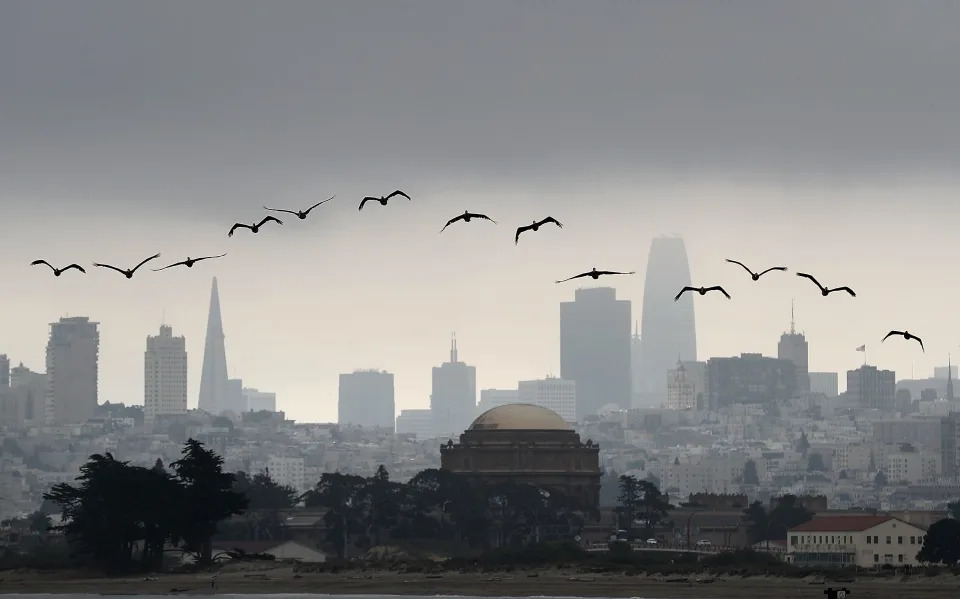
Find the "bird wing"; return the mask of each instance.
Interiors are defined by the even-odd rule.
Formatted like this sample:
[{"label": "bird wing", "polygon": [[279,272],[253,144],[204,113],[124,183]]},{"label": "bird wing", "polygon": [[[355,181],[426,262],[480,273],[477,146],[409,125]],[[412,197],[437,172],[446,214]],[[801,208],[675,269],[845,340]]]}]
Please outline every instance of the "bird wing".
[{"label": "bird wing", "polygon": [[587,276],[590,276],[591,274],[590,272],[586,272],[571,277],[566,279],[556,281],[556,283],[561,283]]},{"label": "bird wing", "polygon": [[283,224],[282,221],[277,218],[273,216],[265,216],[258,224],[257,222],[257,227],[259,227],[263,225],[267,222],[272,221],[277,223],[281,225]]},{"label": "bird wing", "polygon": [[488,216],[483,214],[472,214],[471,216],[475,218],[478,218],[487,220],[495,224],[499,224],[494,220]]},{"label": "bird wing", "polygon": [[224,253],[224,254],[212,256],[207,256],[196,258],[192,261],[196,262],[208,259],[214,259],[221,258],[227,255],[227,253]]},{"label": "bird wing", "polygon": [[447,222],[441,230],[440,233],[441,233],[448,227],[452,224],[465,218],[465,217],[466,216],[461,214],[453,218],[448,221]]},{"label": "bird wing", "polygon": [[773,267],[769,268],[758,274],[758,276],[761,276],[769,272],[774,271],[787,271],[787,267],[777,266],[779,267]]},{"label": "bird wing", "polygon": [[891,330],[882,340],[882,342],[884,341],[891,336],[897,335],[902,336],[904,335],[904,332],[902,331]]},{"label": "bird wing", "polygon": [[245,224],[241,223],[235,223],[231,228],[228,233],[228,236],[232,236],[237,228],[246,228],[252,230],[252,226],[250,225]]},{"label": "bird wing", "polygon": [[915,335],[913,335],[913,338],[916,339],[921,346],[922,351],[925,353],[925,349],[922,342],[921,338],[920,338]]},{"label": "bird wing", "polygon": [[811,275],[805,273],[799,272],[795,274],[799,277],[801,277],[806,278],[810,280],[815,284],[822,290],[826,289]]},{"label": "bird wing", "polygon": [[385,198],[389,200],[391,197],[400,196],[407,198],[409,200],[411,200],[410,196],[409,196],[400,190],[396,190],[390,194]]},{"label": "bird wing", "polygon": [[362,210],[363,206],[369,201],[379,201],[379,198],[375,198],[370,196],[363,198],[358,208],[358,210]]},{"label": "bird wing", "polygon": [[158,253],[154,255],[145,259],[138,264],[132,269],[131,268],[131,272],[135,272],[142,266],[146,263],[154,259],[158,258],[162,254]]},{"label": "bird wing", "polygon": [[519,237],[522,233],[528,230],[532,230],[532,225],[525,225],[527,226],[522,226],[517,228],[515,238],[515,245],[518,243]]},{"label": "bird wing", "polygon": [[31,265],[42,265],[40,264],[46,265],[52,269],[55,270],[55,268],[50,264],[46,261],[42,259],[39,259],[32,262],[31,261]]},{"label": "bird wing", "polygon": [[707,288],[706,291],[710,291],[717,290],[719,291],[729,299],[731,299],[731,296],[720,286],[713,286]]},{"label": "bird wing", "polygon": [[186,265],[186,261],[182,261],[174,263],[173,263],[158,269],[151,269],[152,271],[157,272],[173,267],[181,265]]},{"label": "bird wing", "polygon": [[624,272],[616,271],[596,271],[595,275],[596,274],[601,275],[628,275],[635,274],[635,271]]},{"label": "bird wing", "polygon": [[107,268],[110,269],[114,270],[122,274],[126,274],[127,271],[111,265],[98,263],[94,263],[94,266]]},{"label": "bird wing", "polygon": [[856,297],[856,295],[854,291],[850,288],[846,286],[842,286],[844,287],[839,287],[831,289],[828,290],[828,294],[829,293],[837,291],[844,291],[848,292],[851,296]]},{"label": "bird wing", "polygon": [[550,215],[539,222],[538,225],[541,226],[548,223],[552,223],[556,224],[559,228],[563,228],[563,224],[551,216]]},{"label": "bird wing", "polygon": [[327,199],[322,201],[318,202],[304,211],[304,214],[308,214],[315,208],[335,198],[335,195]]},{"label": "bird wing", "polygon": [[297,213],[298,212],[290,210],[284,209],[279,209],[271,208],[264,206],[263,207],[264,209],[270,211],[275,211],[293,214],[296,215]]},{"label": "bird wing", "polygon": [[67,266],[62,269],[64,271],[68,270],[72,268],[79,270],[81,272],[86,273],[85,269],[79,265],[75,263],[74,263]]},{"label": "bird wing", "polygon": [[755,273],[741,262],[735,260],[727,259],[726,260],[727,262],[739,265],[752,275],[755,274]]},{"label": "bird wing", "polygon": [[675,301],[678,301],[683,294],[689,291],[696,291],[698,290],[690,286],[686,286],[681,289],[681,290],[675,297]]}]

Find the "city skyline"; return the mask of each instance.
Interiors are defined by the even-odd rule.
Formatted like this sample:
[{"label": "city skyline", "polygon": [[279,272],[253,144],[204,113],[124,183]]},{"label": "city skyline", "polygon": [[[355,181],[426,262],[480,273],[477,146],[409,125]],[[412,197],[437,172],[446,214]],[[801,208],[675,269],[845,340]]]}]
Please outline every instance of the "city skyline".
[{"label": "city skyline", "polygon": [[[649,240],[663,232],[683,234],[694,285],[723,284],[733,297],[695,296],[698,358],[756,352],[772,357],[794,299],[798,326],[808,336],[811,372],[843,372],[862,363],[861,344],[870,362],[905,377],[945,364],[960,338],[948,277],[956,260],[944,247],[956,218],[959,84],[943,76],[960,66],[957,35],[949,25],[960,20],[960,5],[914,7],[906,28],[901,4],[887,0],[792,3],[601,3],[472,3],[462,6],[424,0],[410,9],[389,3],[375,12],[354,3],[302,3],[266,12],[230,3],[63,3],[11,0],[0,7],[0,79],[11,82],[0,111],[0,208],[9,229],[0,239],[5,309],[0,315],[1,353],[42,371],[47,324],[66,314],[83,314],[100,323],[99,398],[130,403],[141,399],[143,335],[155,332],[162,316],[187,340],[191,372],[200,374],[210,276],[218,277],[229,344],[228,375],[276,392],[281,408],[300,420],[333,420],[339,374],[363,367],[393,371],[399,409],[428,406],[432,368],[443,361],[450,330],[455,330],[483,389],[559,372],[559,303],[572,300],[576,284],[554,285],[553,281],[595,267],[638,272],[608,283],[637,308],[642,304]],[[305,220],[293,219],[257,235],[226,236],[231,224],[261,217],[263,206],[303,207],[337,194]],[[166,265],[190,255],[230,255],[186,268],[141,272],[132,280],[88,266],[94,261],[127,265],[158,251]],[[467,209],[491,215],[500,225],[457,227],[436,235],[445,220]],[[857,297],[822,297],[796,270],[856,289]],[[400,188],[414,199],[357,213],[359,199]],[[565,224],[513,241],[514,228],[550,215]],[[791,269],[753,282],[726,257],[758,268],[782,263]],[[39,257],[59,265],[77,262],[92,272],[54,277],[46,267],[29,267]],[[924,338],[925,354],[914,344],[879,340],[893,327]],[[188,382],[192,406],[202,377]]]}]

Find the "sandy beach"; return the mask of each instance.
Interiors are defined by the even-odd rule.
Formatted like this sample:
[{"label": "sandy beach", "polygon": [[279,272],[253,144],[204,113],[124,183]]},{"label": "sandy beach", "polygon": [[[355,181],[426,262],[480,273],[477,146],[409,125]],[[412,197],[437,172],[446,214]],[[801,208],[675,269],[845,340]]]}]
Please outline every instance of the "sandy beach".
[{"label": "sandy beach", "polygon": [[297,574],[291,566],[272,566],[252,572],[248,569],[232,570],[228,567],[218,573],[168,574],[148,577],[104,578],[80,578],[69,573],[45,573],[14,571],[0,573],[0,593],[12,594],[29,593],[75,594],[82,593],[119,594],[256,594],[289,593],[401,595],[534,596],[638,597],[648,599],[695,598],[699,599],[769,597],[788,599],[823,597],[827,586],[848,588],[854,598],[891,599],[955,598],[960,591],[960,578],[948,574],[935,577],[918,576],[877,579],[860,578],[852,582],[839,583],[769,577],[746,578],[722,576],[712,582],[699,581],[700,576],[629,576],[621,574],[584,574],[574,571],[542,570],[502,573],[475,573],[411,574],[383,571]]}]

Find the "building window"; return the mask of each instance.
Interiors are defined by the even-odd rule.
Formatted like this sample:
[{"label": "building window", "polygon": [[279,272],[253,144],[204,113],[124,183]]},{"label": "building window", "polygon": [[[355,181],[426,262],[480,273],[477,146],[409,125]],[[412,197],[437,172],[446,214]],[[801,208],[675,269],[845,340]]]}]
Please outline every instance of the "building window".
[{"label": "building window", "polygon": [[879,562],[879,554],[874,554],[874,562],[877,563]]},{"label": "building window", "polygon": [[879,544],[879,537],[876,535],[874,535],[873,538],[873,543],[875,544]]},{"label": "building window", "polygon": [[869,535],[867,535],[866,540],[866,544],[871,544],[871,536]]},{"label": "building window", "polygon": [[916,544],[915,543],[915,536],[911,536],[910,538],[909,536],[909,543],[912,545]]},{"label": "building window", "polygon": [[791,538],[791,544],[792,546],[796,546],[798,541],[798,539],[796,535],[792,535]]},{"label": "building window", "polygon": [[886,536],[886,544],[891,544],[891,536]]},{"label": "building window", "polygon": [[898,554],[898,562],[902,563],[904,560],[903,561],[903,556],[902,554]]},{"label": "building window", "polygon": [[903,544],[903,538],[902,536],[898,536],[898,544]]}]

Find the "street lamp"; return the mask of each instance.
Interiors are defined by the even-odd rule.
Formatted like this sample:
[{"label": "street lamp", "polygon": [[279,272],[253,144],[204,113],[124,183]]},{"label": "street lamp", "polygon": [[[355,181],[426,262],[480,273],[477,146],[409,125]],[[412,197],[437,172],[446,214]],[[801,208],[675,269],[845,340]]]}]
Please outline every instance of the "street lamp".
[{"label": "street lamp", "polygon": [[691,523],[693,516],[705,510],[703,509],[696,509],[689,515],[687,520],[686,527],[686,547],[689,551],[691,548],[691,537],[690,535]]}]

